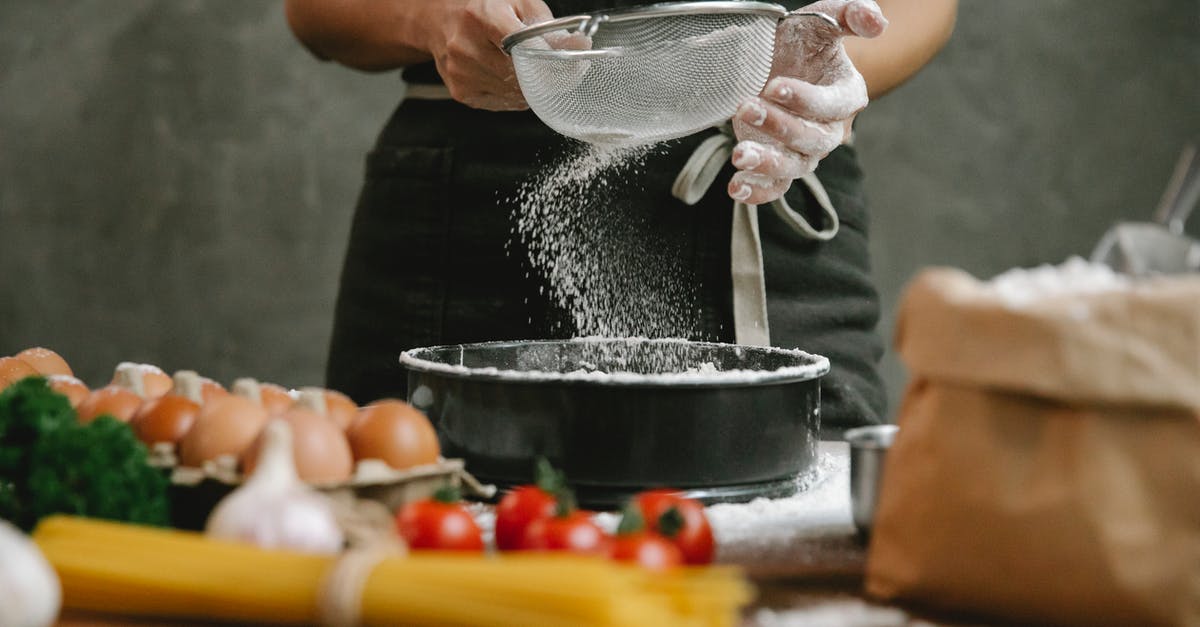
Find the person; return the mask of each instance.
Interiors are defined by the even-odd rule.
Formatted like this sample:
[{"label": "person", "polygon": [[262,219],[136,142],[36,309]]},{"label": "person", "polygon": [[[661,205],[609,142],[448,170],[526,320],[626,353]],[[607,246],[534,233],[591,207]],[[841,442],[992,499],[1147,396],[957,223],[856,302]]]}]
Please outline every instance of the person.
[{"label": "person", "polygon": [[[361,402],[405,393],[406,378],[397,361],[399,352],[416,346],[547,337],[571,333],[520,246],[510,242],[511,199],[520,180],[572,145],[530,113],[500,40],[520,28],[558,16],[643,3],[606,0],[286,0],[286,16],[295,35],[316,57],[366,71],[402,69],[407,91],[370,152],[341,278],[326,383]],[[829,356],[833,367],[822,383],[822,423],[827,432],[886,420],[885,391],[876,367],[884,349],[876,330],[880,301],[870,279],[863,177],[851,140],[853,121],[867,103],[908,80],[940,50],[953,29],[957,0],[822,0],[803,8],[833,16],[837,27],[816,19],[788,18],[780,21],[771,78],[760,95],[745,102],[734,116],[722,184],[692,194],[687,207],[671,183],[713,132],[700,133],[672,142],[646,159],[632,203],[677,246],[681,263],[699,284],[696,339],[763,342]],[[740,202],[745,220],[731,219],[731,199]]]}]

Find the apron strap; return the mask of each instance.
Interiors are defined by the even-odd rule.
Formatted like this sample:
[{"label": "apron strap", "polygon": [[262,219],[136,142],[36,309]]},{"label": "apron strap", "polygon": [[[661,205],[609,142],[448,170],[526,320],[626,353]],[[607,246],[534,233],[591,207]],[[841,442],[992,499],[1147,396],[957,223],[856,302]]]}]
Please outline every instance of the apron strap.
[{"label": "apron strap", "polygon": [[[770,338],[766,299],[765,274],[757,206],[734,201],[730,248],[735,336],[735,343],[749,345],[770,345]],[[731,155],[735,142],[730,125],[719,127],[717,134],[707,139],[696,148],[678,175],[672,187],[672,194],[687,205],[694,205],[704,196]],[[798,235],[810,240],[827,241],[836,236],[840,225],[837,213],[826,190],[815,174],[810,173],[799,178],[810,190],[824,214],[823,227],[819,229],[813,226],[803,214],[794,210],[783,196],[770,204],[776,214]]]},{"label": "apron strap", "polygon": [[409,83],[405,83],[405,88],[404,99],[421,100],[452,100],[449,90],[445,85],[441,84]]}]

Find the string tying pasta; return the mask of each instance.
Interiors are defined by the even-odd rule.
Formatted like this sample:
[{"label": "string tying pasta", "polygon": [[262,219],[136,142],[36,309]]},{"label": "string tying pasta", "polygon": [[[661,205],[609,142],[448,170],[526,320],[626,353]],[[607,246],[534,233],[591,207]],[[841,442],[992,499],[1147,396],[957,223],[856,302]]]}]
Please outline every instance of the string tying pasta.
[{"label": "string tying pasta", "polygon": [[389,543],[348,550],[340,556],[329,570],[321,584],[318,600],[320,623],[326,627],[355,627],[361,623],[362,603],[362,596],[366,583],[375,567],[387,558],[405,556],[406,550],[402,544]]}]

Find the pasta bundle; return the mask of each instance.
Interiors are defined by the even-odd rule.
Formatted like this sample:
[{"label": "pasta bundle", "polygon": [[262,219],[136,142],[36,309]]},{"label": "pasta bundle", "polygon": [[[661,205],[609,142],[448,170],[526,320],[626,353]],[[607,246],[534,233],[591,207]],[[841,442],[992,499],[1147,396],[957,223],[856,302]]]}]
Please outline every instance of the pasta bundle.
[{"label": "pasta bundle", "polygon": [[[684,568],[664,575],[593,557],[537,554],[490,556],[423,553],[384,558],[371,570],[361,592],[361,620],[366,625],[462,625],[508,627],[535,625],[677,625],[714,627],[737,624],[739,608],[749,601],[752,591],[738,570],[726,567]],[[199,534],[58,516],[43,520],[33,537],[62,580],[65,608],[131,615],[240,622],[315,623],[321,619],[321,591],[337,557],[264,550],[248,545],[211,540]]]}]

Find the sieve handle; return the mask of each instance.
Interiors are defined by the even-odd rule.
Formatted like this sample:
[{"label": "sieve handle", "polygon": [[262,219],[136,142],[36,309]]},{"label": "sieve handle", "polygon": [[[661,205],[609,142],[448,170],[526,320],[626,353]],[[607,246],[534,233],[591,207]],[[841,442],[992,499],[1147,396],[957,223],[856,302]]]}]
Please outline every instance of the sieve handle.
[{"label": "sieve handle", "polygon": [[840,27],[839,22],[831,16],[822,12],[806,12],[799,11],[788,13],[783,19],[794,17],[815,17],[823,20],[834,27]]},{"label": "sieve handle", "polygon": [[601,25],[610,19],[607,13],[597,13],[589,16],[579,26],[577,32],[582,34],[590,38],[594,36]]}]

